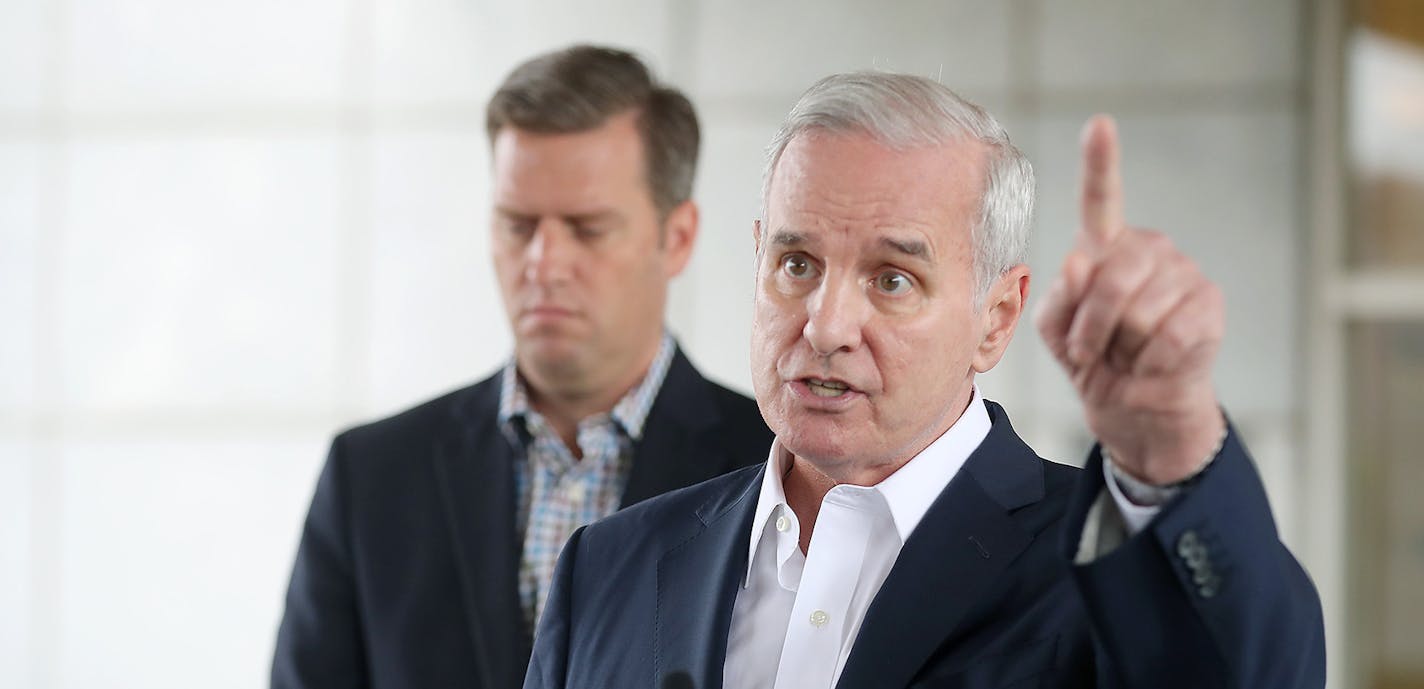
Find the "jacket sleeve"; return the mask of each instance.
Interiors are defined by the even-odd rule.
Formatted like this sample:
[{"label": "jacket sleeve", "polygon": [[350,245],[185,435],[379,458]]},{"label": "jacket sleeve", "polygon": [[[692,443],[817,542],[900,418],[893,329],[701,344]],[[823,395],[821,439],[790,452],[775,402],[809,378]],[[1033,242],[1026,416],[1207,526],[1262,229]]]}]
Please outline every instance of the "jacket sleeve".
[{"label": "jacket sleeve", "polygon": [[572,625],[572,591],[576,556],[585,527],[577,528],[564,546],[557,562],[547,600],[535,634],[533,651],[524,683],[524,689],[564,689],[566,683],[570,637]]},{"label": "jacket sleeve", "polygon": [[[1318,596],[1306,573],[1279,539],[1264,489],[1249,456],[1233,428],[1213,464],[1139,532],[1107,555],[1073,567],[1074,579],[1093,626],[1101,687],[1185,687],[1282,688],[1323,687],[1325,672],[1323,620]],[[1090,506],[1105,489],[1101,454],[1095,450],[1075,491],[1061,548],[1071,561]]]},{"label": "jacket sleeve", "polygon": [[275,689],[337,689],[360,688],[369,686],[353,573],[344,470],[341,448],[343,441],[339,436],[334,443],[319,479],[302,534],[287,594],[285,611],[278,632],[271,674],[271,686]]}]

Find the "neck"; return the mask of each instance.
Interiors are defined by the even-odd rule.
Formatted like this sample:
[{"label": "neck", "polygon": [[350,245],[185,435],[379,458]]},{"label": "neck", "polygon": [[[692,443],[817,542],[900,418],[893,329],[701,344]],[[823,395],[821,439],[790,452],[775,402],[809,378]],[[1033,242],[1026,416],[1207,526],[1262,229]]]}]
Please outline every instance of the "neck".
[{"label": "neck", "polygon": [[914,443],[915,449],[887,462],[865,466],[837,467],[834,476],[820,469],[813,463],[790,452],[791,465],[783,477],[783,488],[788,504],[797,517],[799,526],[799,543],[803,553],[809,553],[809,546],[821,503],[827,493],[836,485],[847,484],[867,487],[877,485],[900,469],[941,436],[958,421],[973,399],[972,386],[951,408],[956,412],[945,415],[949,422],[939,424],[926,440]]},{"label": "neck", "polygon": [[817,469],[809,462],[793,454],[791,458],[791,465],[782,478],[783,487],[788,505],[796,516],[799,524],[799,545],[804,555],[809,553],[809,547],[816,519],[824,497],[838,482]]},{"label": "neck", "polygon": [[578,425],[582,420],[601,413],[609,413],[618,402],[646,376],[660,344],[660,340],[646,353],[635,358],[635,365],[623,367],[617,374],[598,381],[576,381],[576,377],[563,372],[547,372],[532,366],[520,366],[520,372],[526,385],[530,404],[556,432],[576,459],[581,459],[582,453],[577,441]]}]

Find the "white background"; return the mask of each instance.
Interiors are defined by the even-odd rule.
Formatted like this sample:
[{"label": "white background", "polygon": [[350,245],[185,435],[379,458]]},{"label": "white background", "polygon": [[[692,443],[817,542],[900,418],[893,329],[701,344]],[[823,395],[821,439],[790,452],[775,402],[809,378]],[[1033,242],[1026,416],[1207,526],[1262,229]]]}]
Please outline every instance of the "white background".
[{"label": "white background", "polygon": [[[263,687],[302,516],[331,433],[483,377],[499,365],[510,347],[487,257],[488,164],[482,117],[484,100],[511,66],[535,53],[579,39],[635,49],[665,78],[688,91],[702,114],[705,142],[697,189],[705,223],[692,267],[676,284],[668,321],[696,363],[710,376],[747,391],[752,219],[757,212],[761,150],[800,90],[831,70],[886,68],[935,76],[996,112],[1039,171],[1041,194],[1032,258],[1038,294],[1049,284],[1074,229],[1078,128],[1096,110],[1117,115],[1123,137],[1129,220],[1166,230],[1226,288],[1230,321],[1218,374],[1221,396],[1261,463],[1287,543],[1308,550],[1310,534],[1301,532],[1301,339],[1306,257],[1306,21],[1299,0],[1057,2],[1052,0],[863,2],[641,0],[495,3],[475,0],[5,0],[0,3],[0,687]],[[1028,327],[998,370],[981,381],[987,396],[1007,404],[1021,432],[1046,456],[1076,461],[1088,445],[1070,389]]]}]

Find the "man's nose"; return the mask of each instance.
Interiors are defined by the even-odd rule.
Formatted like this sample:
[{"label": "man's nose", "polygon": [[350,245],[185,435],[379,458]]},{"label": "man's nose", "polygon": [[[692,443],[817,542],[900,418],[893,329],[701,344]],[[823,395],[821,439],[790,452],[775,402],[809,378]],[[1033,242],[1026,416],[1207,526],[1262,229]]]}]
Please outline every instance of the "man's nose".
[{"label": "man's nose", "polygon": [[870,307],[863,289],[853,278],[837,279],[825,279],[812,294],[807,306],[808,310],[807,321],[803,332],[806,339],[816,353],[825,356],[840,352],[851,352],[860,346]]},{"label": "man's nose", "polygon": [[572,237],[567,227],[554,218],[541,218],[534,230],[533,235],[525,248],[525,277],[530,282],[541,285],[557,284],[567,280],[571,269]]}]

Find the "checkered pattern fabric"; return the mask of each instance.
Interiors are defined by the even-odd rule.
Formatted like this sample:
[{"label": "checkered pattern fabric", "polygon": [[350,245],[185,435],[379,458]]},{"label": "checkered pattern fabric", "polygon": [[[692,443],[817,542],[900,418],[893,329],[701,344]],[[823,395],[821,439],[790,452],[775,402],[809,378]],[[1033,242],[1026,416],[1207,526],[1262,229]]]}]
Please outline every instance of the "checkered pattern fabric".
[{"label": "checkered pattern fabric", "polygon": [[558,434],[539,413],[530,407],[527,392],[512,360],[503,371],[499,419],[502,429],[525,447],[525,460],[515,465],[516,492],[518,499],[517,525],[524,537],[518,583],[526,625],[532,632],[542,611],[560,550],[576,528],[611,514],[618,509],[631,465],[633,443],[640,438],[644,423],[670,365],[675,346],[671,337],[665,333],[660,348],[643,380],[629,392],[610,411],[580,420],[576,439],[583,456],[577,460]]}]

